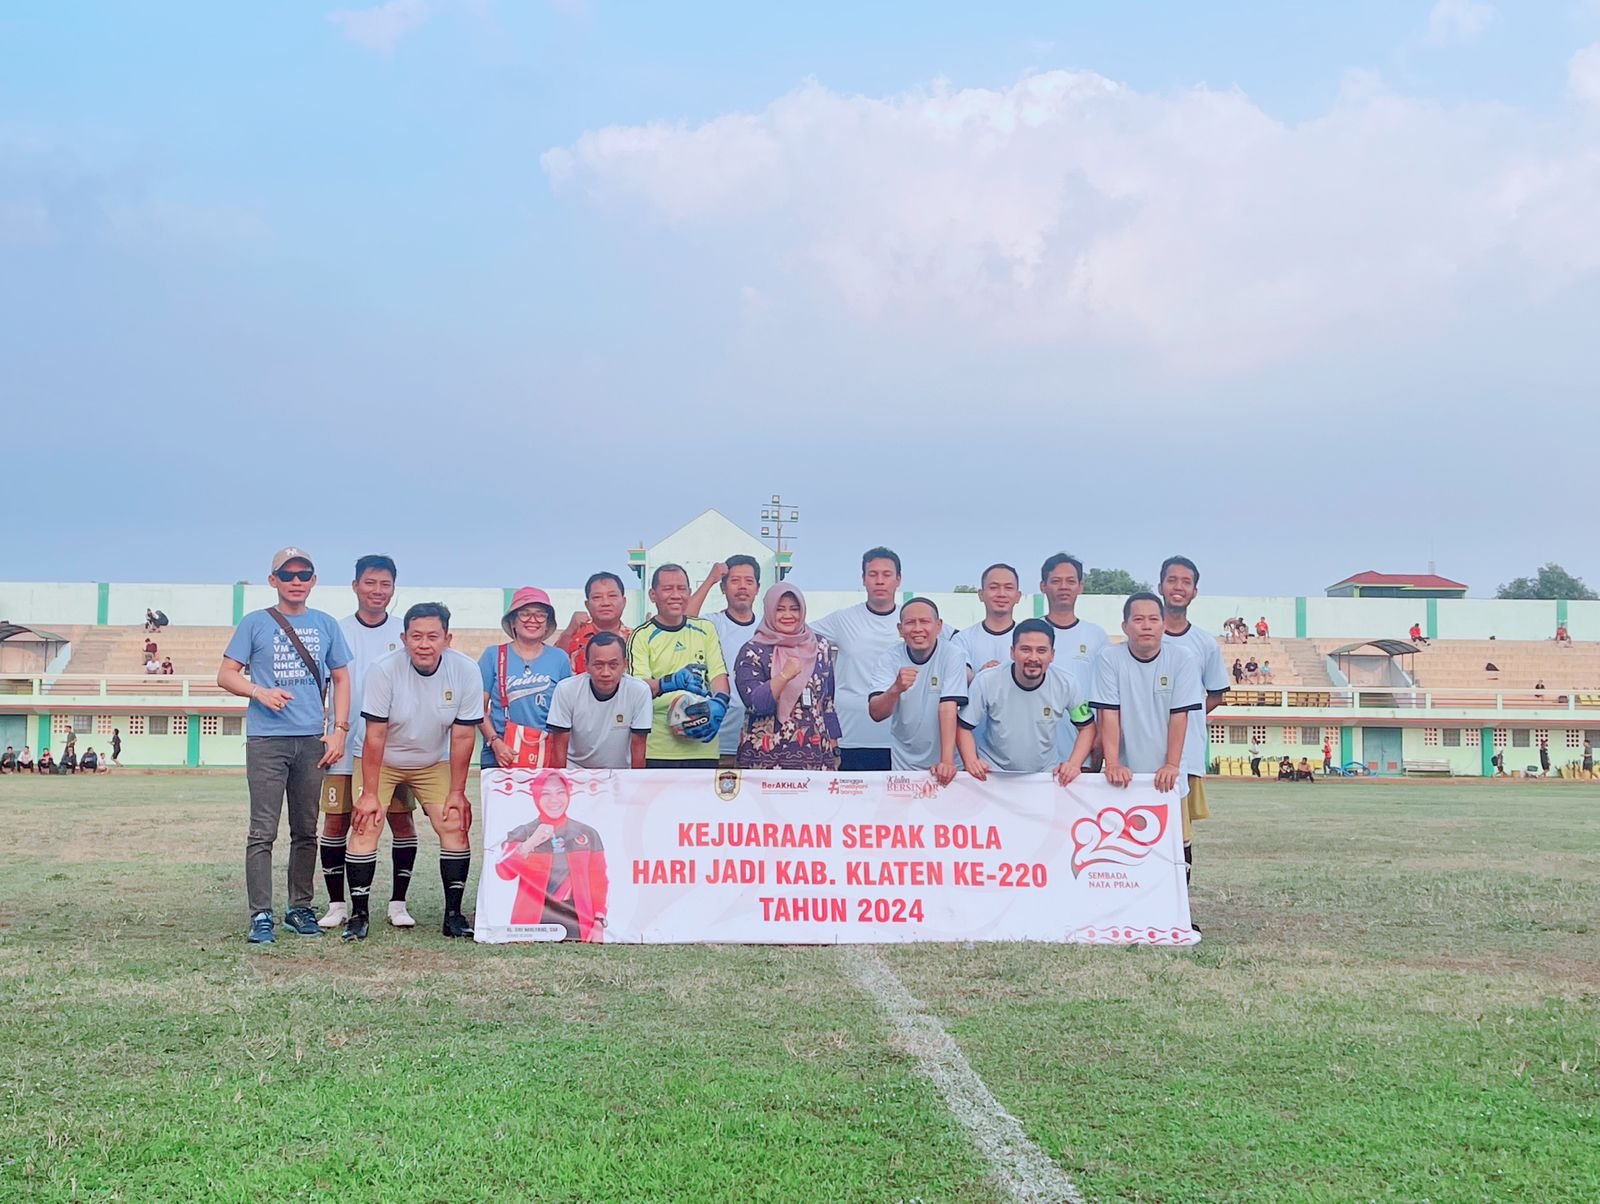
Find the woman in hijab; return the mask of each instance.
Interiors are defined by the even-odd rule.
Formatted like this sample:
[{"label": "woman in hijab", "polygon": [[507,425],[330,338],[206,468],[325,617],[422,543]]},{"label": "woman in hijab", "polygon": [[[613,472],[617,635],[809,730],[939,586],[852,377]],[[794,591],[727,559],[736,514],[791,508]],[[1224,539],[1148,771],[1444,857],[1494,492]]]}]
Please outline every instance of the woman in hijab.
[{"label": "woman in hijab", "polygon": [[835,709],[835,666],[837,647],[807,626],[805,600],[798,587],[781,582],[769,590],[763,602],[763,617],[752,639],[740,649],[734,662],[735,685],[746,707],[746,724],[738,748],[738,766],[750,769],[836,770],[838,763],[838,742],[841,730]]}]

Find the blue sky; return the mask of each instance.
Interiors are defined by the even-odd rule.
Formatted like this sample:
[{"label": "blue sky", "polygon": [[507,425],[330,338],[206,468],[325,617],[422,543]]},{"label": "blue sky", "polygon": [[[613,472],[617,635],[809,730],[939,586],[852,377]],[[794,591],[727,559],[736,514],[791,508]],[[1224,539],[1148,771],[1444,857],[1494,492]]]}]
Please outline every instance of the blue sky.
[{"label": "blue sky", "polygon": [[0,12],[0,336],[13,579],[252,579],[272,545],[392,551],[412,581],[571,584],[710,505],[748,521],[773,489],[803,505],[802,579],[844,586],[860,547],[885,540],[906,556],[908,584],[947,589],[1001,556],[1032,564],[1057,547],[1145,574],[1175,549],[1198,558],[1217,592],[1312,593],[1355,570],[1438,568],[1484,591],[1551,558],[1600,579],[1588,532],[1600,269],[1600,3],[1440,3],[694,6],[491,0],[395,0],[377,5],[58,4]]}]

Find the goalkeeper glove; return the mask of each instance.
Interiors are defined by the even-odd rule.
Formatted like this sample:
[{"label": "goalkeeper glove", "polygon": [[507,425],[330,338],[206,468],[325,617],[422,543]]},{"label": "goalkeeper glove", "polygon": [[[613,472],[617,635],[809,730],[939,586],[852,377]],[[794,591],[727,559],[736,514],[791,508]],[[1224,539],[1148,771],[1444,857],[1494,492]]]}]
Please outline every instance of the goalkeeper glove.
[{"label": "goalkeeper glove", "polygon": [[705,682],[705,666],[698,664],[694,664],[679,669],[659,679],[660,694],[664,695],[676,691],[685,691],[702,696],[709,694]]}]

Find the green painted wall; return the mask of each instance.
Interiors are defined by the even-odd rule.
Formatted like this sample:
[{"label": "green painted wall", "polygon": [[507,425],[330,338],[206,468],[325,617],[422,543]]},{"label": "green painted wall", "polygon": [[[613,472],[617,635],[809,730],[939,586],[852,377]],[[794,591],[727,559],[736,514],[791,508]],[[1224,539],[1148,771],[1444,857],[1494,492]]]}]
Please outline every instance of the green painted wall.
[{"label": "green painted wall", "polygon": [[96,624],[102,626],[109,625],[110,583],[102,582],[97,584],[97,613]]},{"label": "green painted wall", "polygon": [[190,767],[197,767],[201,762],[200,754],[202,717],[198,714],[190,714],[187,719],[187,736],[186,765]]},{"label": "green painted wall", "polygon": [[245,584],[241,582],[233,586],[232,612],[234,625],[238,625],[242,621],[245,611]]},{"label": "green painted wall", "polygon": [[1040,594],[1032,594],[1033,608],[1033,617],[1042,618],[1046,616],[1048,608],[1048,604],[1044,595]]},{"label": "green painted wall", "polygon": [[1494,729],[1485,727],[1480,730],[1480,769],[1482,777],[1493,777],[1495,773],[1493,763],[1495,752],[1493,745]]},{"label": "green painted wall", "polygon": [[1556,621],[1557,625],[1568,625],[1568,602],[1564,599],[1560,599],[1556,601]]},{"label": "green painted wall", "polygon": [[1438,598],[1427,598],[1426,606],[1425,633],[1430,640],[1438,639]]},{"label": "green painted wall", "polygon": [[1302,596],[1295,599],[1295,618],[1296,638],[1308,638],[1307,599]]},{"label": "green painted wall", "polygon": [[35,742],[36,753],[50,748],[52,717],[49,713],[44,713],[37,716],[37,738]]},{"label": "green painted wall", "polygon": [[1344,725],[1340,730],[1340,767],[1347,765],[1355,760],[1355,752],[1356,728]]}]

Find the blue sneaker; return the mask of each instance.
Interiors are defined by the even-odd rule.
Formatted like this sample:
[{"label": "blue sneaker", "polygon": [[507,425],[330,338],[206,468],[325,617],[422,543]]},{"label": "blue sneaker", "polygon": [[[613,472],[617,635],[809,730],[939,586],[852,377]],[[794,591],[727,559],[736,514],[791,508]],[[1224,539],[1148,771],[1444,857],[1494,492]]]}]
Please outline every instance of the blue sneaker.
[{"label": "blue sneaker", "polygon": [[294,907],[285,912],[284,921],[286,928],[302,936],[322,936],[322,931],[312,910],[307,907]]},{"label": "blue sneaker", "polygon": [[255,913],[252,917],[248,931],[247,942],[253,944],[270,944],[275,943],[275,927],[273,915],[268,910]]}]

